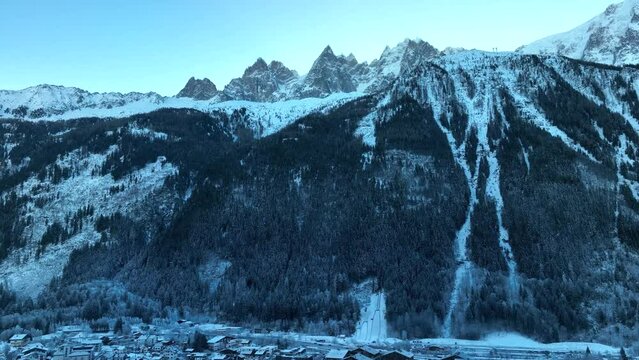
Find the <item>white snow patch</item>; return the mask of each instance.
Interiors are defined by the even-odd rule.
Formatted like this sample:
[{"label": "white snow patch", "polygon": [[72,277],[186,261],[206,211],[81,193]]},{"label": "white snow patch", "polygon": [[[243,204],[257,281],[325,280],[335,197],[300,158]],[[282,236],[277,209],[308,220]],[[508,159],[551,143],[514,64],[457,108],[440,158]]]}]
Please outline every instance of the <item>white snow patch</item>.
[{"label": "white snow patch", "polygon": [[564,352],[562,353],[575,352],[584,353],[588,347],[593,354],[603,354],[617,355],[620,349],[610,346],[596,343],[580,342],[566,342],[543,344],[516,333],[502,332],[488,335],[481,340],[439,339],[425,339],[419,340],[420,343],[453,347],[461,349],[466,348],[488,348],[534,350],[539,350],[553,352]]},{"label": "white snow patch", "polygon": [[[34,120],[41,121],[67,120],[87,117],[110,118],[120,118],[147,113],[163,108],[182,109],[193,109],[207,113],[222,111],[230,115],[235,111],[245,108],[255,128],[261,130],[259,135],[267,136],[278,131],[298,119],[309,114],[328,110],[365,95],[358,92],[350,93],[336,93],[323,98],[315,98],[295,99],[269,103],[262,103],[246,101],[233,101],[219,102],[215,99],[198,101],[188,98],[182,98],[151,96],[142,97],[127,102],[121,101],[114,105],[110,103],[108,107],[102,107],[98,105],[94,107],[70,108],[61,109],[59,114],[50,115]],[[54,99],[38,101],[55,103]],[[13,117],[0,112],[0,117]],[[2,103],[2,96],[0,96],[0,103]]]},{"label": "white snow patch", "polygon": [[375,123],[375,120],[377,116],[377,112],[373,112],[362,119],[359,124],[354,134],[361,137],[364,144],[371,148],[374,148],[376,144]]},{"label": "white snow patch", "polygon": [[508,268],[509,280],[509,287],[511,295],[516,294],[518,282],[517,279],[517,264],[514,258],[513,251],[509,241],[510,241],[508,232],[503,224],[503,210],[504,204],[500,189],[500,167],[495,152],[490,152],[488,156],[489,172],[489,176],[487,180],[487,185],[486,192],[495,202],[497,220],[499,231],[499,245],[502,251],[502,254],[505,259]]},{"label": "white snow patch", "polygon": [[[21,295],[36,296],[56,276],[60,275],[72,251],[80,247],[94,243],[100,239],[100,235],[95,231],[92,222],[86,222],[79,233],[60,244],[48,246],[39,258],[35,257],[39,243],[49,224],[57,221],[64,225],[66,216],[87,205],[95,206],[95,217],[102,215],[108,216],[118,211],[137,218],[136,209],[146,197],[162,186],[166,177],[174,174],[178,171],[176,167],[159,159],[123,178],[115,181],[110,174],[105,176],[93,175],[105,161],[107,156],[118,149],[114,144],[106,153],[83,155],[79,149],[55,161],[60,166],[72,168],[72,176],[56,184],[47,179],[41,182],[34,176],[12,190],[20,196],[28,196],[31,200],[26,203],[21,211],[22,219],[31,218],[32,222],[23,233],[26,243],[25,247],[14,250],[0,265],[0,278],[6,280],[11,289]],[[124,190],[114,194],[110,193],[110,188],[124,185]],[[37,201],[44,203],[41,207],[35,205]],[[9,191],[2,194],[3,198],[9,195]]]},{"label": "white snow patch", "polygon": [[522,140],[519,140],[523,155],[524,162],[526,166],[527,170],[527,174],[529,174],[531,169],[531,165],[529,159],[529,155],[528,151],[521,141]]},{"label": "white snow patch", "polygon": [[143,137],[147,138],[151,140],[159,140],[166,141],[169,135],[163,132],[158,132],[151,129],[139,127],[135,125],[128,128],[130,134],[136,137]]}]

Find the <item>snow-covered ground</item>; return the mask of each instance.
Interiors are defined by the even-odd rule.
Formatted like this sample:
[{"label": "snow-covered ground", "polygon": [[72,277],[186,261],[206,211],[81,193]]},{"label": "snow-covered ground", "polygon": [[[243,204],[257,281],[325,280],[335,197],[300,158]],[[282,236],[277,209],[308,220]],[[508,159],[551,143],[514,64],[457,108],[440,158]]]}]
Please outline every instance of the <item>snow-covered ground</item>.
[{"label": "snow-covered ground", "polygon": [[[552,354],[566,354],[570,353],[585,354],[588,349],[594,354],[618,356],[620,349],[600,343],[588,342],[573,342],[541,343],[514,332],[498,332],[487,335],[479,340],[467,340],[451,338],[432,338],[405,340],[394,338],[388,338],[366,342],[357,338],[357,334],[352,337],[339,337],[323,335],[311,335],[293,332],[273,332],[266,334],[255,334],[241,328],[229,328],[233,333],[256,338],[275,338],[290,341],[302,346],[310,346],[351,348],[367,344],[371,344],[378,348],[389,350],[399,348],[405,348],[406,342],[410,342],[413,352],[419,354],[415,357],[420,360],[424,355],[419,355],[420,349],[427,349],[431,346],[442,348],[449,354],[459,353],[465,358],[484,358],[488,359],[499,358],[508,359],[509,354],[516,354],[518,359],[533,358],[544,358],[549,359],[554,358]],[[212,329],[224,328],[224,325],[211,325]],[[494,357],[488,354],[501,353],[501,355]],[[200,324],[200,328],[209,326]],[[520,357],[527,354],[532,357]]]},{"label": "snow-covered ground", "polygon": [[606,345],[596,343],[580,342],[566,342],[543,344],[516,333],[504,332],[489,335],[480,340],[439,339],[421,339],[416,342],[426,345],[437,345],[463,349],[482,347],[504,349],[522,349],[537,350],[553,352],[570,352],[585,353],[588,347],[593,354],[619,354],[620,349]]},{"label": "snow-covered ground", "polygon": [[384,292],[370,294],[368,305],[360,309],[360,319],[356,327],[356,331],[353,337],[355,341],[367,343],[374,342],[382,342],[388,337],[388,326],[386,320],[386,301]]}]

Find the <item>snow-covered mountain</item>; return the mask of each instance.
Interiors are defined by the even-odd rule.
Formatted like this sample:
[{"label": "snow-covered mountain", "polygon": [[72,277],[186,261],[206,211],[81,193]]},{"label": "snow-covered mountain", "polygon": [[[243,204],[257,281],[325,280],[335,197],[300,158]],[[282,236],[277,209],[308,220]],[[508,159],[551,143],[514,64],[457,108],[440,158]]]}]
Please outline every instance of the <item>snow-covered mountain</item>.
[{"label": "snow-covered mountain", "polygon": [[551,36],[522,47],[517,51],[528,54],[557,54],[576,59],[618,66],[632,64],[639,64],[639,0],[626,0],[623,2],[609,6],[605,12],[582,25],[567,32]]},{"label": "snow-covered mountain", "polygon": [[130,93],[126,94],[116,93],[92,93],[78,88],[49,85],[39,85],[16,91],[0,90],[0,118],[45,119],[52,118],[83,109],[116,109],[126,105],[147,104],[154,104],[159,105],[164,98],[156,93]]},{"label": "snow-covered mountain", "polygon": [[[71,107],[81,89],[64,98],[51,94],[20,102],[22,92],[3,93],[12,114],[16,106],[24,106],[27,120],[32,107],[61,111],[42,117],[51,120],[96,116],[105,121],[36,122],[0,119],[0,276],[19,296],[66,294],[65,286],[102,279],[123,284],[128,290],[171,307],[188,306],[203,312],[218,308],[221,319],[330,328],[335,333],[350,332],[370,341],[378,334],[407,337],[480,336],[483,331],[513,330],[547,341],[582,338],[611,342],[638,334],[639,319],[639,69],[590,63],[559,56],[453,50],[441,53],[423,41],[408,41],[388,49],[370,65],[325,49],[307,75],[299,77],[279,63],[257,62],[219,93],[235,94],[237,99],[144,96],[116,107]],[[352,298],[360,284],[370,284],[368,310]],[[370,324],[356,326],[358,316],[368,317]],[[52,88],[50,92],[67,93],[67,88]]]},{"label": "snow-covered mountain", "polygon": [[[251,102],[260,107],[280,108],[279,106],[259,105],[268,103],[285,103],[289,101],[296,103],[301,99],[325,99],[338,94],[346,94],[350,97],[379,91],[391,84],[399,73],[400,68],[412,65],[419,59],[431,59],[440,53],[429,44],[421,40],[407,40],[392,48],[386,48],[380,58],[370,64],[358,62],[354,56],[335,55],[329,45],[320,55],[307,75],[300,76],[276,60],[268,64],[261,58],[246,69],[242,77],[234,79],[220,91],[210,79],[190,78],[184,88],[174,97],[166,97],[153,93],[144,94],[138,93],[90,93],[81,89],[47,85],[40,85],[17,91],[0,90],[0,118],[14,118],[36,120],[61,120],[85,117],[123,117],[164,108],[191,108],[204,111],[221,107],[226,108],[238,105],[235,101]],[[283,104],[284,108],[291,106]]]}]

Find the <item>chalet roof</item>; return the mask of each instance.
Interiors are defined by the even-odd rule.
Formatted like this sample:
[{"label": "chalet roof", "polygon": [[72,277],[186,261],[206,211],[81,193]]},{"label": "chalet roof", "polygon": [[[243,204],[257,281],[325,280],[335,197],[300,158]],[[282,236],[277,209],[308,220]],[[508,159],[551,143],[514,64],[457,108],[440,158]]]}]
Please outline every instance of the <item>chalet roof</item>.
[{"label": "chalet roof", "polygon": [[344,350],[332,349],[326,354],[325,358],[328,359],[345,359],[348,353],[348,350]]},{"label": "chalet roof", "polygon": [[371,354],[376,355],[381,353],[381,351],[382,350],[373,348],[366,346],[364,346],[359,348],[366,352]]},{"label": "chalet roof", "polygon": [[32,337],[28,334],[15,334],[8,340],[13,341],[18,341],[26,339]]},{"label": "chalet roof", "polygon": [[414,358],[414,355],[412,353],[404,351],[393,350],[393,351],[388,352],[383,354],[382,357],[386,357],[393,354],[397,354],[409,359],[410,359]]},{"label": "chalet roof", "polygon": [[295,348],[281,350],[280,353],[288,355],[295,355],[304,353],[307,350],[303,347],[293,347]]},{"label": "chalet roof", "polygon": [[22,350],[22,352],[23,354],[32,352],[37,351],[43,351],[45,352],[49,350],[42,344],[40,343],[32,343],[28,345]]},{"label": "chalet roof", "polygon": [[223,335],[219,335],[212,338],[207,341],[208,344],[215,344],[226,339],[231,339],[230,337]]},{"label": "chalet roof", "polygon": [[239,349],[241,355],[253,355],[256,350],[256,348],[252,347],[243,347]]},{"label": "chalet roof", "polygon": [[351,357],[355,360],[372,360],[369,357],[360,353],[358,353],[354,355]]}]

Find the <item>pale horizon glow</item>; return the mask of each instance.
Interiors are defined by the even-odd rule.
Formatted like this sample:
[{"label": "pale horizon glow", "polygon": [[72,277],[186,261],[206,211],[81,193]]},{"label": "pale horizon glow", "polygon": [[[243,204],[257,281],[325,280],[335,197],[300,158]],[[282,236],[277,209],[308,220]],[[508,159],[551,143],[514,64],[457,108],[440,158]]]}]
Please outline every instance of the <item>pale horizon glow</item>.
[{"label": "pale horizon glow", "polygon": [[304,75],[327,44],[339,55],[353,53],[360,62],[377,59],[386,46],[394,46],[405,39],[419,38],[442,50],[448,47],[461,47],[469,49],[510,51],[544,37],[569,30],[602,13],[615,0],[481,0],[384,0],[332,0],[312,1],[286,0],[240,0],[226,1],[204,0],[93,0],[1,0],[0,7],[3,19],[0,23],[0,89],[17,90],[40,84],[74,86],[93,92],[156,92],[162,95],[175,95],[191,76],[211,79],[220,90],[233,78],[238,77],[260,56],[267,61],[276,60]]}]

